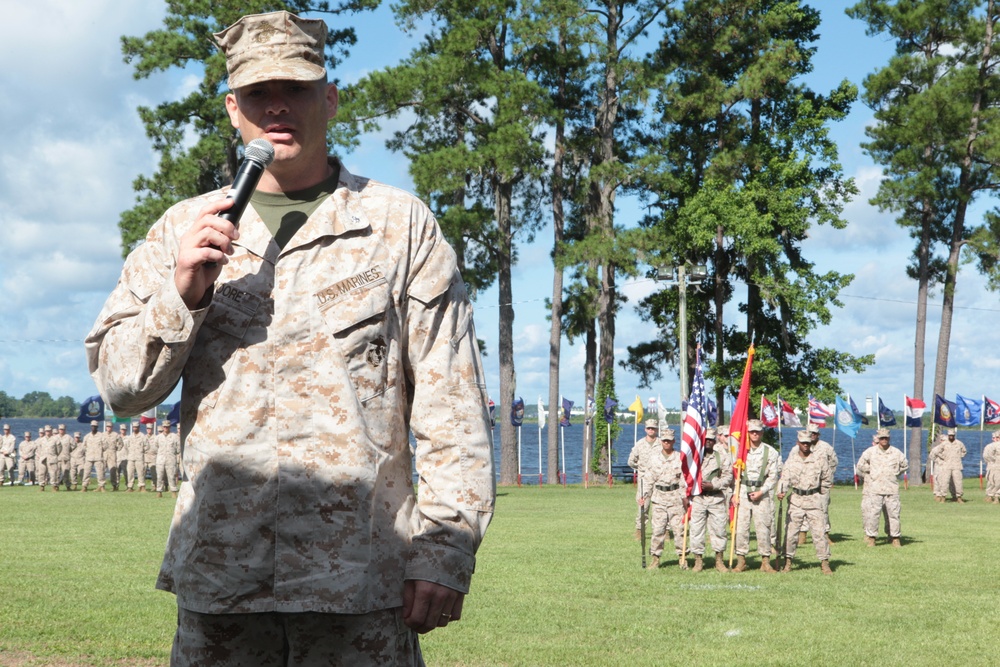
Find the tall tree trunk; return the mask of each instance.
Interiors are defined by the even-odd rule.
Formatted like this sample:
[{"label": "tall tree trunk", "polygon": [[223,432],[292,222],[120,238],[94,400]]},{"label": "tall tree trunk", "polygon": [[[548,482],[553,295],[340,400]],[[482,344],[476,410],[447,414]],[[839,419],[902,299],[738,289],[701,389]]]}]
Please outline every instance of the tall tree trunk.
[{"label": "tall tree trunk", "polygon": [[[921,216],[921,236],[917,251],[918,297],[915,332],[914,381],[913,397],[923,400],[925,365],[926,319],[930,274],[929,263],[930,259],[931,227],[934,217],[931,201],[924,200]],[[908,456],[911,484],[919,485],[923,483],[920,473],[924,448],[922,436],[922,428],[918,426],[911,429],[910,444]],[[925,148],[925,158],[930,160],[931,148]]]},{"label": "tall tree trunk", "polygon": [[[587,396],[596,399],[597,369],[597,336],[593,321],[591,321],[585,335],[585,391]],[[595,438],[596,420],[602,418],[603,410],[603,405],[596,405],[595,410],[587,436],[588,441],[585,445],[591,453],[592,460],[599,460],[599,451],[603,444],[597,443]],[[589,473],[589,468],[584,472]]]},{"label": "tall tree trunk", "polygon": [[[549,483],[558,483],[559,434],[558,413],[560,398],[560,376],[559,372],[561,345],[561,333],[563,273],[559,260],[564,229],[563,190],[563,163],[565,152],[565,125],[560,119],[555,125],[555,143],[552,179],[553,241],[553,257],[554,273],[553,280],[549,360],[548,451]],[[563,73],[557,93],[558,103],[562,103],[565,90],[565,73]],[[566,49],[560,33],[560,53]],[[584,397],[584,408],[586,409],[586,397]]]},{"label": "tall tree trunk", "polygon": [[513,354],[513,331],[514,311],[512,303],[511,266],[511,248],[512,244],[511,217],[512,184],[502,181],[496,186],[495,203],[495,212],[498,229],[498,278],[500,398],[502,412],[500,416],[501,428],[501,448],[500,485],[511,485],[517,483],[517,450],[518,434],[509,417],[516,388],[516,381]]}]

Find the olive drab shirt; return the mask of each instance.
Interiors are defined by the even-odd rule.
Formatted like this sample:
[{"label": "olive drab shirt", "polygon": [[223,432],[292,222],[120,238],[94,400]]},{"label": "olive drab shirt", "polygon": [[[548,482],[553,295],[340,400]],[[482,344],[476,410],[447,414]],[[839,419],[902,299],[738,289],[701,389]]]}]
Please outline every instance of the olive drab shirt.
[{"label": "olive drab shirt", "polygon": [[858,462],[857,469],[864,479],[863,493],[870,495],[898,495],[899,491],[898,476],[908,469],[908,462],[900,450],[891,446],[884,450],[877,445],[873,445],[864,451]]},{"label": "olive drab shirt", "polygon": [[[281,250],[251,206],[242,217],[239,237],[204,309],[188,311],[172,278],[180,239],[203,206],[224,196],[225,190],[182,202],[169,210],[127,260],[119,284],[108,299],[87,341],[90,369],[104,399],[120,415],[134,415],[162,402],[182,380],[181,436],[183,464],[189,482],[181,486],[157,587],[176,593],[179,606],[201,613],[317,612],[354,614],[401,606],[404,579],[430,580],[467,593],[478,547],[493,513],[495,482],[484,379],[468,296],[452,251],[427,207],[408,193],[353,175],[341,166],[338,186]],[[415,495],[411,473],[414,461],[420,489]],[[411,455],[409,430],[417,442]]]}]

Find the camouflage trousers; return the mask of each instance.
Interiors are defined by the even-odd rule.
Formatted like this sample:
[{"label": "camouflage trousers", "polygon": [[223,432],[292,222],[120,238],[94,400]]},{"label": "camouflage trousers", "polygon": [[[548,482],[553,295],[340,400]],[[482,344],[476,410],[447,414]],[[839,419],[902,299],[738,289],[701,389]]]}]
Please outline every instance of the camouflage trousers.
[{"label": "camouflage trousers", "polygon": [[721,552],[725,550],[727,539],[726,535],[728,519],[728,506],[723,493],[716,495],[703,495],[695,496],[691,501],[690,536],[690,552],[703,556],[705,549],[706,528],[709,534],[712,552]]},{"label": "camouflage trousers", "polygon": [[36,475],[36,462],[34,458],[25,460],[23,459],[19,461],[19,473],[21,482],[25,483],[31,480],[31,477]]},{"label": "camouflage trousers", "polygon": [[9,477],[9,481],[13,481],[14,475],[15,460],[13,456],[0,455],[0,481],[2,481],[3,477]]},{"label": "camouflage trousers", "polygon": [[866,537],[877,537],[880,517],[884,509],[887,513],[888,523],[888,537],[897,538],[901,535],[900,516],[900,499],[898,494],[885,495],[865,493],[861,502],[863,526]]},{"label": "camouflage trousers", "polygon": [[[811,507],[807,508],[789,503],[786,521],[786,555],[789,559],[794,557],[798,546],[798,533],[809,529],[812,535],[812,539],[818,560],[830,560],[830,547],[826,535],[826,513],[822,507]],[[825,508],[825,500],[821,501]]]},{"label": "camouflage trousers", "polygon": [[91,471],[92,467],[96,469],[98,488],[105,488],[105,464],[103,460],[98,460],[96,461],[88,461],[85,463],[83,477],[83,489],[86,490],[91,482]]},{"label": "camouflage trousers", "polygon": [[61,470],[58,461],[51,462],[46,461],[39,464],[38,475],[38,482],[43,488],[49,484],[55,486],[59,485],[61,474]]},{"label": "camouflage trousers", "polygon": [[959,468],[953,468],[935,467],[934,474],[934,495],[937,496],[945,497],[952,493],[957,497],[963,497],[963,481],[962,470]]},{"label": "camouflage trousers", "polygon": [[87,464],[85,461],[77,460],[71,460],[69,470],[69,481],[71,485],[82,484],[89,469]]},{"label": "camouflage trousers", "polygon": [[177,491],[177,484],[176,484],[178,468],[175,460],[171,460],[163,463],[156,463],[156,490],[160,492],[165,491],[164,487],[166,484],[171,492]]},{"label": "camouflage trousers", "polygon": [[672,504],[650,503],[651,525],[653,533],[650,546],[650,554],[658,557],[662,553],[668,527],[673,533],[676,554],[680,555],[683,550],[683,523],[684,513],[683,500]]},{"label": "camouflage trousers", "polygon": [[170,667],[254,667],[319,666],[420,666],[424,664],[419,648],[418,635],[403,623],[401,608],[377,611],[361,615],[347,615],[311,613],[202,614],[178,607],[178,626],[171,653]]},{"label": "camouflage trousers", "polygon": [[749,552],[749,536],[751,520],[754,524],[756,535],[758,553],[762,556],[770,556],[772,551],[771,540],[771,527],[774,521],[774,504],[770,494],[763,496],[755,503],[749,500],[747,492],[743,490],[738,512],[735,549],[737,555],[746,556]]},{"label": "camouflage trousers", "polygon": [[127,459],[126,488],[133,488],[138,480],[138,485],[140,489],[145,489],[145,464],[140,460]]},{"label": "camouflage trousers", "polygon": [[985,477],[986,483],[986,496],[992,498],[1000,497],[1000,466],[994,466],[988,469]]}]

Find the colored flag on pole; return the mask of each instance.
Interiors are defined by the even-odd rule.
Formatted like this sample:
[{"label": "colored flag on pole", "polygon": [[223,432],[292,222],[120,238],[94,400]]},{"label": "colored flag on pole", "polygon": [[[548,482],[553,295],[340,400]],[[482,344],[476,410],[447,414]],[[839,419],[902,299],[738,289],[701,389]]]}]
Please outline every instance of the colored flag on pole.
[{"label": "colored flag on pole", "polygon": [[955,418],[957,410],[956,404],[947,400],[939,395],[935,394],[935,400],[933,418],[934,423],[943,426],[952,428],[956,426],[956,422]]},{"label": "colored flag on pole", "polygon": [[982,416],[982,401],[970,398],[966,398],[961,395],[956,394],[956,403],[957,409],[955,415],[956,424],[960,426],[978,426]]},{"label": "colored flag on pole", "polygon": [[734,475],[738,475],[744,468],[748,451],[748,442],[746,428],[749,417],[750,396],[751,388],[751,373],[753,358],[755,351],[751,343],[737,400],[733,409],[730,424],[730,437],[735,439],[738,444],[737,456],[734,465]]},{"label": "colored flag on pole", "polygon": [[[490,397],[488,404],[489,415],[491,427],[495,427],[496,423],[495,416],[495,409],[496,407],[494,402]],[[141,421],[145,418],[143,417],[140,421]]]},{"label": "colored flag on pole", "polygon": [[596,404],[592,396],[588,396],[586,399],[585,418],[586,423],[589,425],[594,416],[596,412]]},{"label": "colored flag on pole", "polygon": [[179,400],[171,409],[168,414],[167,419],[172,426],[179,424],[180,418],[180,409],[181,403]]},{"label": "colored flag on pole", "polygon": [[766,397],[762,395],[760,418],[766,428],[777,428],[779,424],[779,419],[777,411],[774,405]]},{"label": "colored flag on pole", "polygon": [[541,396],[539,396],[537,406],[538,420],[538,424],[540,430],[545,427],[547,413],[543,405]]},{"label": "colored flag on pole", "polygon": [[716,404],[711,399],[707,399],[706,416],[708,425],[715,428],[718,424],[718,410]]},{"label": "colored flag on pole", "polygon": [[513,403],[511,407],[510,418],[512,425],[519,428],[523,423],[524,411],[524,403],[523,399],[519,397],[513,401]]},{"label": "colored flag on pole", "polygon": [[1000,404],[984,396],[984,422],[987,424],[1000,424]]},{"label": "colored flag on pole", "polygon": [[660,425],[665,425],[667,422],[667,412],[661,398],[658,395],[657,399],[658,403],[658,407],[657,418]]},{"label": "colored flag on pole", "polygon": [[825,426],[826,418],[834,416],[835,411],[833,406],[823,403],[811,396],[808,398],[809,420],[810,422]]},{"label": "colored flag on pole", "polygon": [[635,423],[637,424],[642,421],[644,416],[643,405],[640,397],[637,394],[635,400],[629,407],[628,410],[635,413]]},{"label": "colored flag on pole", "polygon": [[853,399],[849,393],[848,399],[850,407],[854,414],[857,419],[864,425],[868,425],[869,421],[866,416],[861,413]]},{"label": "colored flag on pole", "polygon": [[780,402],[781,403],[782,423],[787,426],[802,428],[802,424],[800,419],[794,408],[786,401],[782,399]]},{"label": "colored flag on pole", "polygon": [[922,416],[926,408],[925,402],[920,399],[915,398],[905,397],[905,413],[906,417],[905,422],[907,427],[922,427]]},{"label": "colored flag on pole", "polygon": [[705,386],[699,348],[696,354],[696,361],[694,378],[692,384],[690,397],[683,420],[680,450],[682,472],[684,476],[688,496],[701,495],[702,485],[700,470],[703,457],[706,431],[704,414],[705,410]]},{"label": "colored flag on pole", "polygon": [[878,403],[878,407],[879,421],[882,426],[891,426],[896,425],[896,420],[893,411],[886,406],[879,396]]},{"label": "colored flag on pole", "polygon": [[100,395],[94,395],[85,399],[81,404],[80,411],[76,421],[87,424],[94,420],[104,420],[105,406],[104,401]]},{"label": "colored flag on pole", "polygon": [[835,417],[837,429],[843,431],[849,438],[855,438],[862,423],[860,416],[852,407],[849,402],[845,401],[838,395],[836,398],[836,413]]},{"label": "colored flag on pole", "polygon": [[571,412],[574,402],[562,397],[562,416],[560,420],[560,427],[567,427],[571,425]]},{"label": "colored flag on pole", "polygon": [[615,409],[617,405],[617,401],[609,397],[606,399],[604,407],[604,419],[609,424],[613,423],[615,419]]}]

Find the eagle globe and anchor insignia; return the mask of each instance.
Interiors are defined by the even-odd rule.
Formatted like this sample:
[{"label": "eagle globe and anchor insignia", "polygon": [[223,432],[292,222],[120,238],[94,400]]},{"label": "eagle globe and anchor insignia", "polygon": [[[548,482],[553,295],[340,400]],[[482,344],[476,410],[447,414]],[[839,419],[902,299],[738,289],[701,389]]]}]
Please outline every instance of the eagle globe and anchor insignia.
[{"label": "eagle globe and anchor insignia", "polygon": [[380,367],[384,360],[386,355],[386,344],[383,337],[379,336],[369,344],[365,352],[365,357],[367,362],[372,368],[376,368]]}]

